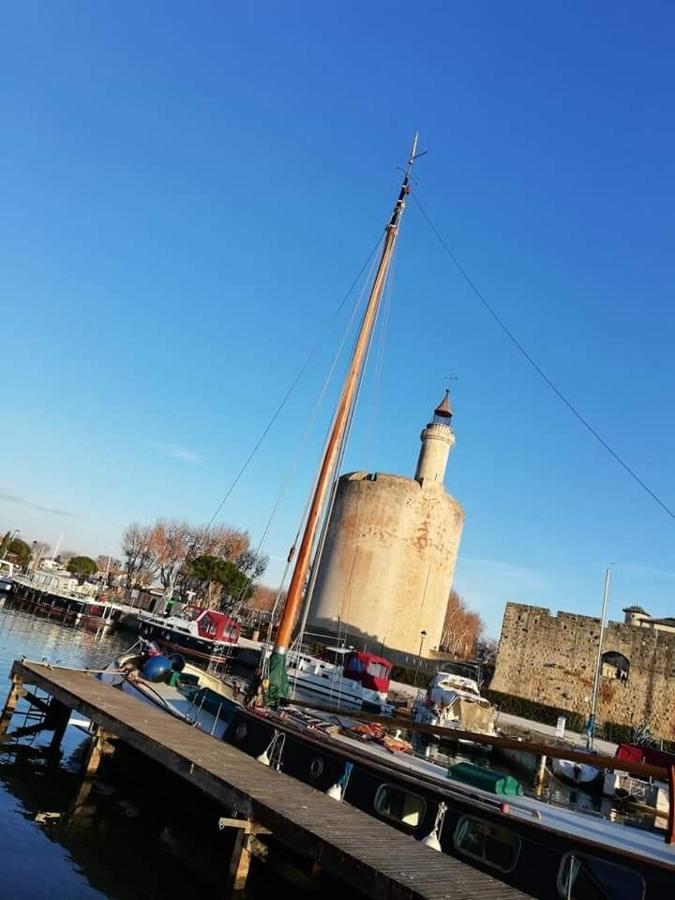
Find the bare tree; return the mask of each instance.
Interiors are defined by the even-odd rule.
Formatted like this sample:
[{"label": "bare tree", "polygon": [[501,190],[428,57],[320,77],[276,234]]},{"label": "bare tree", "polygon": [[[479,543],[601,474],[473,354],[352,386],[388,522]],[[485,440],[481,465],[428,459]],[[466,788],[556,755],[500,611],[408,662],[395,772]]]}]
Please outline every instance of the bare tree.
[{"label": "bare tree", "polygon": [[234,561],[248,550],[250,539],[248,533],[226,525],[216,527],[198,526],[194,527],[188,526],[184,558],[183,563],[178,569],[174,583],[174,586],[178,593],[183,594],[191,587],[191,576],[186,563],[204,556],[209,556],[228,561]]},{"label": "bare tree", "polygon": [[214,526],[216,527],[199,526],[192,529],[191,534],[190,558],[195,558],[202,555],[209,555],[228,560],[232,560],[244,553],[250,545],[250,538],[247,532],[226,525]]},{"label": "bare tree", "polygon": [[147,526],[142,526],[136,523],[131,523],[123,534],[122,545],[125,561],[126,587],[135,588],[149,585],[158,569],[158,565],[153,545],[152,528]]},{"label": "bare tree", "polygon": [[81,555],[78,551],[68,550],[63,550],[58,553],[57,559],[65,566],[71,558]]},{"label": "bare tree", "polygon": [[118,559],[109,555],[98,555],[95,559],[99,572],[105,573],[107,572],[112,578],[123,574],[124,570],[122,562]]},{"label": "bare tree", "polygon": [[158,520],[152,528],[152,544],[159,573],[159,578],[168,599],[172,596],[180,573],[193,547],[193,529],[185,522]]},{"label": "bare tree", "polygon": [[483,623],[479,614],[468,609],[462,597],[453,589],[450,593],[445,618],[441,643],[441,648],[457,657],[465,659],[473,656],[477,642],[483,630]]},{"label": "bare tree", "polygon": [[105,582],[105,586],[111,587],[115,579],[124,574],[124,568],[121,561],[109,555],[100,555],[96,557],[96,563],[101,581]]}]

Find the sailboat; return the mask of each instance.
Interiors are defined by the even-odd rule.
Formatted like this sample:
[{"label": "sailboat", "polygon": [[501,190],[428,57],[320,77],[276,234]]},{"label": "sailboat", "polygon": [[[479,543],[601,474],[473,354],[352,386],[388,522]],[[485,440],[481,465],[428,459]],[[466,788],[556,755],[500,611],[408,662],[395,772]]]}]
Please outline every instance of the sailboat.
[{"label": "sailboat", "polygon": [[384,288],[394,252],[410,188],[411,173],[417,157],[418,134],[415,134],[399,194],[385,231],[377,267],[369,296],[335,413],[318,473],[303,532],[289,584],[286,599],[269,662],[266,701],[272,707],[288,695],[287,656],[296,622],[305,596],[305,590],[312,563],[313,552],[334,479],[337,462],[341,455],[355,403]]},{"label": "sailboat", "polygon": [[[654,900],[671,895],[675,872],[675,856],[663,836],[546,805],[533,797],[523,797],[514,780],[482,767],[447,767],[414,756],[399,735],[378,742],[374,729],[355,725],[345,714],[306,712],[300,704],[288,705],[291,637],[303,602],[307,602],[306,588],[321,524],[345,441],[382,294],[410,188],[411,172],[416,159],[418,139],[415,135],[394,210],[386,226],[378,265],[321,462],[272,653],[255,692],[249,691],[250,707],[214,689],[211,701],[221,705],[219,721],[227,722],[223,739],[262,763],[303,781],[339,802],[348,802],[425,844],[431,850],[447,853],[541,900]],[[151,679],[153,667],[167,665],[144,656],[136,667],[144,681]]]},{"label": "sailboat", "polygon": [[261,681],[264,705],[233,709],[223,738],[265,764],[316,787],[337,801],[346,801],[420,840],[430,848],[453,855],[540,899],[654,900],[669,894],[675,875],[675,858],[661,836],[583,815],[574,810],[550,808],[536,798],[520,797],[508,777],[474,766],[458,771],[412,755],[403,740],[375,741],[375,728],[350,724],[348,716],[324,715],[288,704],[291,641],[303,602],[310,602],[307,587],[317,541],[343,449],[383,291],[410,189],[412,170],[417,157],[418,135],[413,140],[399,193],[385,230],[379,260],[318,473],[274,645]]}]

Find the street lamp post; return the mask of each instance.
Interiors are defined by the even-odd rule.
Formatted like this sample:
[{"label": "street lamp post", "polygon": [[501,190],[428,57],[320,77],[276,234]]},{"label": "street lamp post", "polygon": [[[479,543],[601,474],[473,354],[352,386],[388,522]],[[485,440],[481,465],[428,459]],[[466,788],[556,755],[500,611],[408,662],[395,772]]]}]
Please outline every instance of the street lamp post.
[{"label": "street lamp post", "polygon": [[424,640],[426,638],[427,634],[426,630],[422,630],[420,633],[420,645],[417,657],[416,663],[415,676],[414,680],[415,682],[415,686],[417,687],[419,668],[420,668],[421,658]]}]

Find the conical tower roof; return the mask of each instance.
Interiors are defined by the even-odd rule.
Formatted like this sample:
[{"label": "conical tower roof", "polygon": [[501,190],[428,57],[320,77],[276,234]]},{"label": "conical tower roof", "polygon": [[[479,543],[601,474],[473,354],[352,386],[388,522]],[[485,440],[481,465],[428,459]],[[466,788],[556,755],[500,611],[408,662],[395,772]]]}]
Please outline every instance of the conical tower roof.
[{"label": "conical tower roof", "polygon": [[434,419],[447,420],[446,424],[449,424],[449,421],[452,417],[453,413],[449,397],[449,390],[446,390],[445,395],[434,411]]}]

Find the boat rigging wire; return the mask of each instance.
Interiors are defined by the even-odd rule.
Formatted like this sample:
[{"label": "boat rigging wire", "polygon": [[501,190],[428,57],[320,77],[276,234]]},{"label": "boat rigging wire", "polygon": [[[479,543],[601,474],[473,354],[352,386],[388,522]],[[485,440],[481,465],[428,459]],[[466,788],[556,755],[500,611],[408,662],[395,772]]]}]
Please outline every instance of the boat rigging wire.
[{"label": "boat rigging wire", "polygon": [[367,469],[371,469],[370,461],[372,456],[374,438],[382,381],[382,375],[388,327],[395,277],[397,256],[395,248],[383,294],[383,302],[380,316],[378,342],[370,400],[370,405],[364,445],[364,460]]},{"label": "boat rigging wire", "polygon": [[642,489],[648,495],[674,520],[675,513],[620,455],[554,383],[524,346],[486,298],[452,251],[418,199],[417,193],[413,192],[412,198],[430,229],[462,277],[488,313],[535,372],[584,427]]},{"label": "boat rigging wire", "polygon": [[[279,508],[294,476],[329,387],[358,313],[362,306],[365,299],[365,289],[356,299],[352,312],[344,330],[343,335],[317,398],[298,446],[283,479],[282,484],[264,528],[255,553],[256,559],[260,556],[264,545]],[[299,538],[300,532],[308,511],[312,493],[310,492],[307,497],[300,525],[296,534],[294,545]],[[247,585],[244,584],[234,604],[235,610],[242,601]],[[288,567],[288,563],[279,590],[282,591]],[[374,251],[369,258],[373,259]]]},{"label": "boat rigging wire", "polygon": [[[366,369],[372,348],[372,344],[367,347],[365,360],[356,391],[354,403],[348,417],[343,437],[341,442],[333,471],[330,494],[322,516],[322,523],[314,549],[312,565],[302,605],[301,622],[296,639],[300,641],[299,647],[301,651],[312,598],[321,559],[326,540],[329,523],[336,497],[337,488],[344,457],[352,431],[354,415],[359,402],[363,385],[364,374]],[[303,525],[307,515],[316,484],[316,479],[308,498],[303,518]],[[340,356],[351,326],[351,322],[338,352],[331,374]],[[357,305],[359,309],[365,297],[365,287],[364,292]],[[326,435],[324,450],[328,443],[330,432],[330,428]],[[366,282],[370,281],[373,274],[372,267]],[[300,534],[300,529],[296,537],[296,543]]]},{"label": "boat rigging wire", "polygon": [[208,530],[212,525],[256,454],[280,414],[309,366],[330,327],[341,311],[362,275],[381,244],[382,238],[379,234],[378,239],[342,299],[322,333],[310,351],[305,360],[261,434],[222,498],[206,526]]},{"label": "boat rigging wire", "polygon": [[[344,349],[358,312],[361,308],[365,299],[365,286],[354,305],[354,309],[344,330],[343,336],[336,352],[299,446],[295,459],[288,470],[287,481],[289,481],[298,464],[302,449],[306,442]],[[316,477],[307,494],[303,512],[286,560],[285,566],[268,623],[265,642],[270,643],[275,615],[284,593],[287,579],[297,544],[299,540],[308,514],[316,484]],[[374,257],[382,242],[381,236],[351,287],[350,292],[364,271],[369,262],[373,261],[364,284],[369,282],[374,270]],[[323,453],[325,452],[330,433],[330,425],[324,440]],[[275,515],[281,500],[280,495],[270,517]],[[266,658],[263,664],[263,672],[270,659]],[[341,308],[346,301],[348,294],[341,303]],[[269,532],[269,526],[264,531]]]}]

